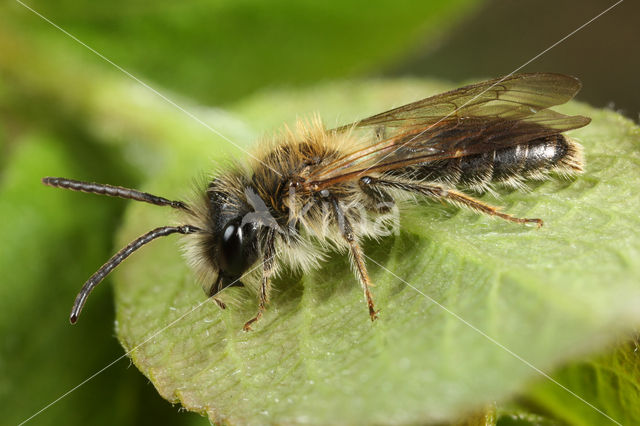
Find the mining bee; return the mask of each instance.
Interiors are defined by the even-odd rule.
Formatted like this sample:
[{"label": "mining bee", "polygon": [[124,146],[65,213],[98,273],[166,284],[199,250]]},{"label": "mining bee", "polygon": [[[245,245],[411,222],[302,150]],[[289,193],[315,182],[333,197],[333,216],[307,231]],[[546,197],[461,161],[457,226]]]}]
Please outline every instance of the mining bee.
[{"label": "mining bee", "polygon": [[246,332],[262,316],[269,301],[272,279],[284,265],[306,271],[317,266],[329,250],[347,251],[363,292],[371,321],[378,317],[370,289],[372,283],[365,264],[361,243],[363,239],[380,237],[387,229],[379,224],[394,224],[398,205],[424,198],[441,201],[516,223],[543,225],[542,219],[514,217],[465,193],[464,189],[482,193],[499,185],[522,190],[527,180],[543,180],[551,173],[564,177],[582,173],[584,165],[581,146],[562,133],[587,125],[591,120],[583,116],[567,116],[548,108],[571,100],[582,85],[576,78],[555,73],[527,73],[478,83],[411,103],[338,128],[326,130],[319,119],[299,123],[293,130],[287,128],[270,142],[265,142],[247,163],[237,163],[212,178],[191,202],[175,201],[127,188],[60,178],[44,178],[43,183],[50,186],[135,200],[178,209],[184,214],[184,225],[159,227],[136,239],[117,253],[86,281],[74,303],[70,319],[75,324],[89,294],[98,283],[133,252],[154,239],[176,233],[185,234],[187,258],[198,274],[206,293],[224,307],[214,296],[227,287],[244,285],[239,279],[259,285],[259,303],[256,315],[243,325]]}]

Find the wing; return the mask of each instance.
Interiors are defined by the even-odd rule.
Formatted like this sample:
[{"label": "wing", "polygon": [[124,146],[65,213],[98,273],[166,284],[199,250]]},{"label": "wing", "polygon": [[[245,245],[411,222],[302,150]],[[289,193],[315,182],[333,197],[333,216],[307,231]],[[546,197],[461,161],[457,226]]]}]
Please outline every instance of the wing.
[{"label": "wing", "polygon": [[365,148],[348,154],[313,171],[309,177],[315,188],[326,187],[337,182],[359,177],[366,173],[387,171],[415,164],[476,154],[520,144],[542,137],[585,126],[591,119],[581,116],[568,116],[545,108],[564,103],[573,98],[581,86],[579,81],[573,77],[549,73],[517,74],[503,79],[496,79],[461,88],[406,105],[333,130],[335,132],[344,132],[362,128],[372,128],[384,139]]},{"label": "wing", "polygon": [[539,111],[553,106],[565,103],[574,97],[581,87],[580,81],[576,77],[553,73],[524,73],[491,80],[467,86],[417,101],[338,128],[333,130],[340,132],[355,128],[370,127],[384,127],[385,136],[391,137],[395,131],[412,127],[425,127],[446,118],[481,117],[488,117],[508,119],[519,119],[533,115]]}]

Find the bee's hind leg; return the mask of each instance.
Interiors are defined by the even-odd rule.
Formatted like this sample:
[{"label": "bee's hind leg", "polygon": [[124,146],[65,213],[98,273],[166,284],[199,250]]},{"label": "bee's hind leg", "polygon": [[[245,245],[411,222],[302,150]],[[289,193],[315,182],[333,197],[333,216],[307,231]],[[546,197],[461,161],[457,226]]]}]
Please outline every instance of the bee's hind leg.
[{"label": "bee's hind leg", "polygon": [[361,180],[367,179],[366,183],[373,186],[393,188],[409,192],[418,193],[428,197],[445,201],[455,205],[466,207],[477,212],[492,216],[496,216],[508,221],[524,224],[527,223],[534,223],[539,227],[543,227],[543,220],[536,218],[521,218],[500,212],[498,207],[492,206],[456,190],[446,188],[436,184],[412,181],[390,180],[376,178],[365,176]]},{"label": "bee's hind leg", "polygon": [[251,330],[251,326],[261,318],[266,308],[269,298],[271,287],[271,277],[274,271],[275,262],[274,255],[274,246],[275,240],[273,230],[270,230],[266,238],[262,263],[263,271],[261,282],[258,311],[255,317],[251,319],[244,324],[243,329],[246,332]]},{"label": "bee's hind leg", "polygon": [[356,239],[352,226],[339,205],[338,201],[332,196],[330,200],[334,212],[338,221],[338,226],[343,237],[349,245],[352,259],[360,282],[362,287],[367,304],[371,321],[377,320],[379,310],[376,310],[369,287],[373,286],[367,271],[362,250]]}]

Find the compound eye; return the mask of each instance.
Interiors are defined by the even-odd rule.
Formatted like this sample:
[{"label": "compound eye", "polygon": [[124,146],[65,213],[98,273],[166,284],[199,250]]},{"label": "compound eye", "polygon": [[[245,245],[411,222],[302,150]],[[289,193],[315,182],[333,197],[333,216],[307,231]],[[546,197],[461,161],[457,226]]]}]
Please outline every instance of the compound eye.
[{"label": "compound eye", "polygon": [[244,238],[242,228],[236,224],[228,224],[224,230],[221,243],[221,269],[231,276],[241,275],[243,272],[244,261],[243,256],[243,248]]}]

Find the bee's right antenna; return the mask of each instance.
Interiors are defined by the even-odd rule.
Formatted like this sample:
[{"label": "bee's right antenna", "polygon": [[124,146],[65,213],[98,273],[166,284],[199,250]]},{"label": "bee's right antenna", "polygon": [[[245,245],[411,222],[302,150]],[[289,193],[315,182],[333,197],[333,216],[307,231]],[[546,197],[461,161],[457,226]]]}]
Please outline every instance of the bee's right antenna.
[{"label": "bee's right antenna", "polygon": [[91,291],[115,268],[124,260],[135,251],[144,245],[157,238],[169,235],[174,233],[189,234],[202,231],[198,228],[191,225],[175,226],[166,226],[157,228],[145,234],[133,241],[113,256],[97,271],[86,281],[76,298],[71,311],[70,320],[72,324],[76,323],[79,315]]},{"label": "bee's right antenna", "polygon": [[135,200],[161,206],[167,206],[191,212],[187,204],[181,201],[173,201],[162,197],[132,189],[116,186],[91,182],[87,182],[64,178],[50,177],[46,177],[42,179],[42,183],[49,186],[62,188],[77,191]]}]

